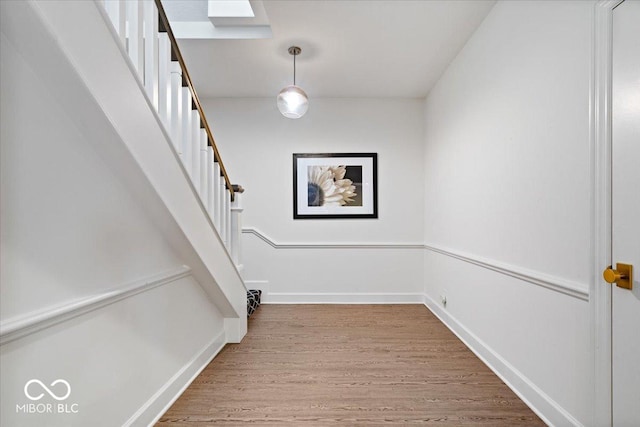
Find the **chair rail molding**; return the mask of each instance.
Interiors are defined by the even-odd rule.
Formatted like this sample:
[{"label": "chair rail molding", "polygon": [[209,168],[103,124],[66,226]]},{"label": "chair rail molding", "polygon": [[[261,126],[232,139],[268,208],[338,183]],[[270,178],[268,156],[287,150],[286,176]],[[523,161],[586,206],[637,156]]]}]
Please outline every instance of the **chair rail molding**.
[{"label": "chair rail molding", "polygon": [[71,301],[63,304],[11,318],[0,323],[0,346],[7,343],[69,320],[84,314],[92,312],[106,306],[189,276],[193,273],[188,266],[181,266],[177,268],[100,293],[87,297]]},{"label": "chair rail molding", "polygon": [[587,285],[544,273],[477,256],[431,245],[423,245],[426,250],[450,257],[487,269],[509,276],[573,297],[589,302],[589,290]]},{"label": "chair rail molding", "polygon": [[252,227],[243,227],[242,234],[251,234],[257,237],[275,249],[424,249],[423,243],[400,243],[396,242],[386,243],[368,243],[338,242],[333,243],[329,242],[288,243],[280,243],[275,241],[257,229]]},{"label": "chair rail molding", "polygon": [[430,251],[453,258],[512,277],[585,301],[589,301],[589,289],[588,285],[576,282],[559,277],[489,259],[478,256],[457,251],[450,249],[422,243],[353,243],[331,242],[283,243],[277,242],[254,227],[244,227],[241,233],[253,235],[275,249],[417,249]]}]

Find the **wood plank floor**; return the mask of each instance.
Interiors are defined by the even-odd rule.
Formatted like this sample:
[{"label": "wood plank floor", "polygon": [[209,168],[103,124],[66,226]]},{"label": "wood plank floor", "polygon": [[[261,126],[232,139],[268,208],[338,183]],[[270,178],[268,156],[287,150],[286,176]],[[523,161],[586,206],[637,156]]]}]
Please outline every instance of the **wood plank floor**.
[{"label": "wood plank floor", "polygon": [[241,344],[227,345],[159,421],[157,425],[190,426],[255,424],[260,425],[345,425],[418,424],[496,426],[544,426],[543,422],[423,305],[262,305],[249,321],[249,332]]}]

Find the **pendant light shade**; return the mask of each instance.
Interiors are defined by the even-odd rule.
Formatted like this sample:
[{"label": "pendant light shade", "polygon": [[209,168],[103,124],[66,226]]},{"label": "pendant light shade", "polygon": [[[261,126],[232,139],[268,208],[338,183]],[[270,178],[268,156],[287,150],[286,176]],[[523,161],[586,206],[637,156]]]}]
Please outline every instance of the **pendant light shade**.
[{"label": "pendant light shade", "polygon": [[295,81],[296,74],[295,57],[302,52],[300,47],[293,46],[288,49],[288,51],[294,58],[294,74],[293,85],[288,86],[281,90],[277,97],[277,106],[282,115],[288,118],[297,119],[303,116],[307,112],[309,103],[307,95],[300,87],[296,86]]},{"label": "pendant light shade", "polygon": [[277,97],[277,106],[279,110],[285,117],[295,119],[302,117],[308,111],[308,98],[305,92],[299,87],[294,85],[290,85],[281,90]]}]

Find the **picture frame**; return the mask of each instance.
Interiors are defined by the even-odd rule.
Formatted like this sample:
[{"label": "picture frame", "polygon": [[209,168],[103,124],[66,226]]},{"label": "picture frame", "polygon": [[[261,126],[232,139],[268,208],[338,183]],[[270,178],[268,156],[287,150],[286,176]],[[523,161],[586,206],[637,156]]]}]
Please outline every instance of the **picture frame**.
[{"label": "picture frame", "polygon": [[377,200],[377,153],[293,153],[293,219],[378,219]]}]

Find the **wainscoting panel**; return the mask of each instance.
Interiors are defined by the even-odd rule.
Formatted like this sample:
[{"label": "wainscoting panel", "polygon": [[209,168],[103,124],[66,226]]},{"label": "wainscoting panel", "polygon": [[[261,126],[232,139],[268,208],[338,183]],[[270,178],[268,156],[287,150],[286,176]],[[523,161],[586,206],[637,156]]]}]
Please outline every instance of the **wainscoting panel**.
[{"label": "wainscoting panel", "polygon": [[249,289],[252,283],[261,284],[268,283],[263,302],[269,303],[420,303],[423,292],[423,245],[418,243],[389,242],[381,243],[310,242],[302,243],[284,243],[278,242],[254,228],[244,228],[243,233],[243,258],[245,283]]},{"label": "wainscoting panel", "polygon": [[[186,270],[173,276],[175,280],[153,287],[140,286],[125,296],[122,291],[119,298],[103,298],[101,302],[55,317],[50,316],[47,321],[14,331],[23,332],[19,338],[14,335],[0,347],[0,361],[2,365],[2,407],[0,425],[40,426],[95,425],[98,419],[104,425],[146,425],[159,416],[226,343],[225,320],[198,282]],[[76,412],[66,413],[26,413],[16,409],[33,402],[25,396],[24,387],[33,378],[48,386],[60,378],[69,384],[70,395],[63,403]],[[46,395],[36,403],[52,404],[51,408],[59,408],[54,398]],[[33,385],[33,394],[38,389]]]}]

